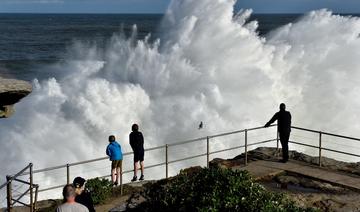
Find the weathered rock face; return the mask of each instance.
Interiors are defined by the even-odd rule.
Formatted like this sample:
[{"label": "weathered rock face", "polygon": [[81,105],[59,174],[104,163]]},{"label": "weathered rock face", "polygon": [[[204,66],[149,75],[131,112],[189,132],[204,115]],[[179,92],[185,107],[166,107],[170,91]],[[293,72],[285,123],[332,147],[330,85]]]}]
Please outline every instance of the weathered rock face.
[{"label": "weathered rock face", "polygon": [[32,91],[32,87],[30,83],[24,81],[12,79],[8,79],[0,78],[0,118],[6,118],[12,115],[14,111],[13,106],[16,103],[26,96]]},{"label": "weathered rock face", "polygon": [[[360,176],[360,162],[354,163],[339,161],[326,157],[322,157],[322,167],[332,170],[344,172],[351,174]],[[260,147],[247,153],[248,161],[264,160],[268,160],[272,158],[278,157],[281,155],[281,151],[277,151],[276,148],[264,147]],[[245,162],[245,154],[241,154],[231,159],[224,159],[216,158],[209,162],[211,167],[230,168],[236,166],[242,166]],[[318,165],[319,158],[308,155],[295,151],[290,150],[289,155],[290,159],[303,162],[314,165]]]}]

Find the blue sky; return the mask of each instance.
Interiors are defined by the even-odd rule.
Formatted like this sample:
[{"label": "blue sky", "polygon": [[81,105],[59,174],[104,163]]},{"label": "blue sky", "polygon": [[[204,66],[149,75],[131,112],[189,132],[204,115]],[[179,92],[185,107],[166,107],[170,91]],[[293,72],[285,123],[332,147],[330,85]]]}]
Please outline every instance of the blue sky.
[{"label": "blue sky", "polygon": [[[171,0],[0,0],[0,12],[18,12],[41,13],[163,13]],[[255,13],[303,13],[314,9],[327,8],[339,13],[360,13],[360,0],[239,0],[237,4],[237,8],[253,8]]]}]

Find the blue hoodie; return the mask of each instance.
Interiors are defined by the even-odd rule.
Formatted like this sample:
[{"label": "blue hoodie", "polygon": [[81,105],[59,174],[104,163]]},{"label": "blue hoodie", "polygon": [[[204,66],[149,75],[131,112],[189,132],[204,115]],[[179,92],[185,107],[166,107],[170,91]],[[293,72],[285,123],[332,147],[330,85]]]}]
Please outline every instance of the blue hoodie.
[{"label": "blue hoodie", "polygon": [[110,158],[111,161],[118,160],[122,160],[123,158],[120,144],[115,141],[112,142],[107,146],[106,153]]}]

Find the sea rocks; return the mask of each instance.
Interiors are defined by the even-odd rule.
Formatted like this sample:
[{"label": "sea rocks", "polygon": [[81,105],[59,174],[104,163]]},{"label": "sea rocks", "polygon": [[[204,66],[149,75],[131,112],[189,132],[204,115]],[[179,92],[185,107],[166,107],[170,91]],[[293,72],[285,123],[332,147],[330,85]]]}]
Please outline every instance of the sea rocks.
[{"label": "sea rocks", "polygon": [[[322,157],[321,162],[322,160],[322,167],[331,170],[345,172],[351,174],[360,176],[360,162],[356,163],[351,163],[340,161],[325,157]],[[249,151],[247,155],[248,161],[265,160],[273,159],[281,156],[281,150],[277,150],[276,148],[266,147],[260,147],[256,149]],[[216,158],[209,162],[211,167],[230,168],[238,166],[243,166],[245,163],[244,158],[245,160],[245,154],[243,153],[231,159],[222,159]],[[318,166],[319,158],[308,155],[295,151],[289,151],[289,156],[291,160],[303,162],[309,164]]]},{"label": "sea rocks", "polygon": [[13,105],[18,102],[32,91],[32,87],[30,83],[21,80],[9,79],[0,78],[0,118],[6,118],[10,116],[14,113],[14,110]]}]

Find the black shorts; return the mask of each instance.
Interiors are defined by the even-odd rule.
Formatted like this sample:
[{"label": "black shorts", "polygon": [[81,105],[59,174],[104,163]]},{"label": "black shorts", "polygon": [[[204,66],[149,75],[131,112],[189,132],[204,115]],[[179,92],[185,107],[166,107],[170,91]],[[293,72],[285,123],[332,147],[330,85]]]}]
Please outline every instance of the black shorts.
[{"label": "black shorts", "polygon": [[134,162],[136,162],[140,161],[140,162],[144,161],[144,150],[139,150],[141,151],[134,151]]}]

